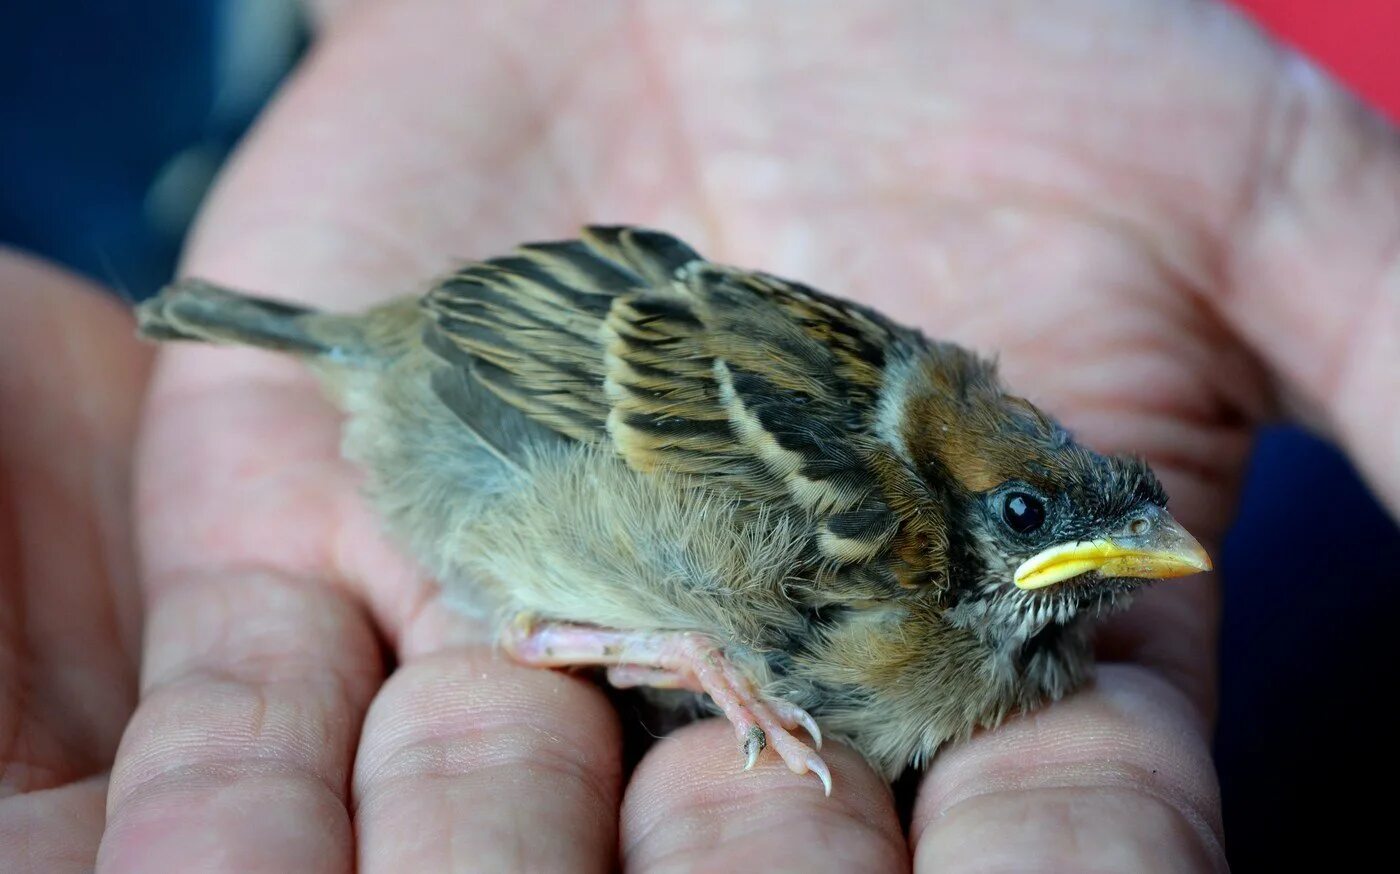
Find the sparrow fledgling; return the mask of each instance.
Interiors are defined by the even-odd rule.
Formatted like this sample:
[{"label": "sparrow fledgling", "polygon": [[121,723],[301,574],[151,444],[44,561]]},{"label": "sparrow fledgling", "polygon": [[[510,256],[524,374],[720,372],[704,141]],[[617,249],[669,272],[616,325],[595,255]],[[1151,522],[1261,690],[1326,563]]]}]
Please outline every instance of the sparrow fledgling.
[{"label": "sparrow fledgling", "polygon": [[734,725],[748,766],[770,745],[795,773],[815,772],[830,793],[830,774],[818,754],[822,731],[846,739],[888,778],[926,760],[945,742],[1072,691],[1090,675],[1090,621],[1122,605],[1143,582],[1210,569],[1205,551],[1166,511],[1166,493],[1143,461],[1089,451],[1034,405],[1004,390],[988,360],[798,283],[713,263],[666,233],[622,227],[591,227],[577,240],[531,244],[441,278],[423,298],[403,298],[355,315],[326,314],[189,280],[170,286],[138,309],[144,337],[256,345],[302,356],[348,415],[343,452],[371,473],[371,495],[393,531],[457,601],[502,615],[502,646],[517,659],[540,666],[606,666],[612,683],[704,692]]}]

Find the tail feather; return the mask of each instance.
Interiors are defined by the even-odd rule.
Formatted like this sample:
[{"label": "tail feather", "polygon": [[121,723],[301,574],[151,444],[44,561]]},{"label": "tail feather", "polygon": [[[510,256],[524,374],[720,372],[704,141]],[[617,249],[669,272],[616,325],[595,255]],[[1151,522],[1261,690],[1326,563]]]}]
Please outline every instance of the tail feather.
[{"label": "tail feather", "polygon": [[253,346],[304,355],[333,354],[339,344],[329,342],[315,323],[326,318],[311,309],[283,302],[247,295],[198,280],[184,280],[166,288],[137,307],[138,335],[153,340],[188,340]]}]

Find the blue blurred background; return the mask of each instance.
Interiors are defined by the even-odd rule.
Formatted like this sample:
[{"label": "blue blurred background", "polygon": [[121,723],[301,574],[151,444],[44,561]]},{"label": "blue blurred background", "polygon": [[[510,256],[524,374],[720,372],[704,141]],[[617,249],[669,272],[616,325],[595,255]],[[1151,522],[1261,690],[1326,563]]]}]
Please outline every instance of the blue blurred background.
[{"label": "blue blurred background", "polygon": [[[1279,427],[1260,434],[1239,519],[1226,544],[1220,569],[1227,583],[1221,664],[1222,704],[1217,743],[1231,862],[1238,871],[1301,865],[1304,858],[1327,858],[1329,871],[1389,849],[1388,808],[1373,801],[1388,760],[1390,732],[1376,722],[1388,688],[1378,688],[1393,655],[1390,625],[1400,603],[1400,533],[1335,449],[1295,429]],[[170,276],[184,230],[221,161],[305,45],[307,34],[295,4],[286,0],[128,0],[124,3],[11,2],[0,16],[0,242],[40,253],[128,293],[147,294]],[[1381,106],[1400,98],[1400,62],[1392,58],[1400,33],[1400,3],[1390,2],[1380,20],[1362,13],[1380,4],[1240,0],[1254,12],[1337,70]],[[1377,71],[1368,53],[1389,67]]]}]

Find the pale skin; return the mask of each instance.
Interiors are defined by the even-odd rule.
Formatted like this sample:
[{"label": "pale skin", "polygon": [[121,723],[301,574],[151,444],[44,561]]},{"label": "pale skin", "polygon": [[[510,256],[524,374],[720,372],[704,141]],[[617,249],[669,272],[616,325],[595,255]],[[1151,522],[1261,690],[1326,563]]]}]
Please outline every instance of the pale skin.
[{"label": "pale skin", "polygon": [[[1100,0],[729,7],[409,1],[327,5],[320,42],[230,164],[200,218],[181,271],[341,309],[412,291],[458,256],[491,255],[523,239],[565,235],[582,221],[635,221],[673,229],[715,259],[772,270],[865,301],[936,335],[1002,354],[1007,380],[1100,449],[1143,452],[1166,482],[1177,517],[1209,543],[1230,518],[1252,424],[1283,406],[1339,439],[1393,512],[1400,508],[1400,151],[1394,133],[1313,70],[1212,3]],[[1217,787],[1209,756],[1217,593],[1209,577],[1159,585],[1105,635],[1098,683],[1070,699],[944,751],[923,779],[907,835],[884,784],[837,741],[822,748],[837,787],[831,798],[768,755],[746,773],[729,726],[709,719],[657,742],[623,783],[619,716],[587,680],[510,664],[435,598],[435,586],[387,543],[357,491],[361,477],[337,456],[338,417],[294,363],[261,353],[193,347],[153,354],[131,339],[127,316],[69,276],[11,256],[0,267],[6,317],[0,320],[0,597],[0,762],[0,870],[19,871],[262,871],[631,870],[1220,870],[1224,861]]]}]

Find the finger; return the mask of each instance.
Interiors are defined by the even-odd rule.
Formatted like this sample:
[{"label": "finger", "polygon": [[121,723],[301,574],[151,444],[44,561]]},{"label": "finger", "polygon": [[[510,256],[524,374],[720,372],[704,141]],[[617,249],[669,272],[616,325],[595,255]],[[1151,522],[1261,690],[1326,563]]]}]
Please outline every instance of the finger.
[{"label": "finger", "polygon": [[97,864],[101,871],[262,871],[345,872],[353,868],[352,832],[347,806],[350,764],[362,714],[382,676],[378,646],[366,619],[338,586],[251,568],[181,572],[148,580],[148,612],[142,700],[123,739],[112,774],[107,825]]},{"label": "finger", "polygon": [[1091,871],[1225,871],[1218,793],[1204,724],[1184,702],[1181,692],[1143,668],[1104,666],[1093,688],[941,752],[922,785],[911,825],[916,871],[1020,870],[1033,858],[1038,870]]},{"label": "finger", "polygon": [[139,613],[129,526],[131,448],[151,355],[134,341],[130,316],[98,289],[52,267],[14,253],[0,252],[0,535],[0,809],[0,872],[90,872],[103,828],[107,773],[123,727],[135,703]]},{"label": "finger", "polygon": [[510,871],[611,871],[617,836],[616,814],[620,792],[620,741],[617,719],[605,697],[589,683],[557,672],[514,666],[479,648],[441,652],[404,665],[387,683],[367,716],[354,776],[355,826],[359,841],[359,867],[363,872]]},{"label": "finger", "polygon": [[107,787],[106,775],[98,775],[62,786],[0,799],[0,870],[12,874],[73,874],[92,871],[104,822],[104,803]]},{"label": "finger", "polygon": [[1302,58],[1280,50],[1275,59],[1275,95],[1262,124],[1243,210],[1224,232],[1226,292],[1215,301],[1236,330],[1253,345],[1286,388],[1321,416],[1352,454],[1393,512],[1400,513],[1400,137],[1392,126],[1363,108],[1324,74]]},{"label": "finger", "polygon": [[151,356],[135,339],[131,319],[121,306],[75,276],[15,253],[0,252],[0,738],[0,795],[51,787],[107,769],[135,700],[139,610],[130,537],[130,457]]},{"label": "finger", "polygon": [[830,798],[824,796],[820,783],[813,775],[793,775],[776,757],[762,756],[753,769],[746,772],[730,726],[719,720],[706,720],[681,729],[658,742],[641,761],[627,789],[622,809],[621,842],[624,868],[632,872],[782,870],[813,872],[903,871],[909,862],[889,788],[853,751],[838,743],[826,744],[822,755],[832,770],[834,789]]}]

